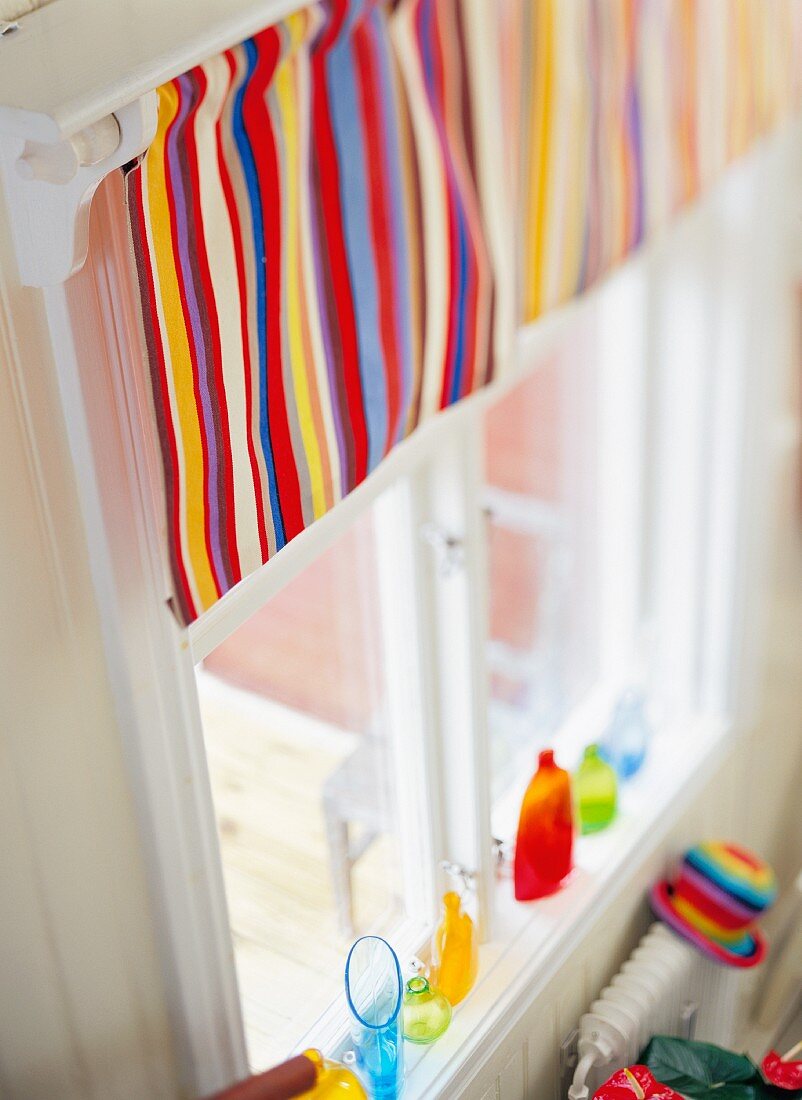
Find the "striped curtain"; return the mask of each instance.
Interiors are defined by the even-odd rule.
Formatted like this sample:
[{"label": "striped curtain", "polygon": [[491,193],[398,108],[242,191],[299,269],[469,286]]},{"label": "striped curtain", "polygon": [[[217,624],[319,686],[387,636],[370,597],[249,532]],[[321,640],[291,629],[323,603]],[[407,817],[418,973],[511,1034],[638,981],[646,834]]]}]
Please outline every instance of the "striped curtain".
[{"label": "striped curtain", "polygon": [[472,76],[466,53],[466,30],[461,1],[402,0],[393,11],[376,0],[335,0],[307,8],[160,88],[158,135],[126,182],[144,333],[163,457],[169,550],[180,620],[189,623],[355,487],[420,421],[485,384],[493,370],[494,281],[479,196]]},{"label": "striped curtain", "polygon": [[518,319],[527,322],[587,288],[715,179],[722,169],[783,118],[800,101],[802,4],[791,0],[500,0],[507,44],[502,71],[518,84],[511,93],[520,103],[520,142],[518,147],[517,220],[526,230],[517,237]]},{"label": "striped curtain", "polygon": [[396,0],[321,0],[159,88],[158,135],[140,162],[127,171],[126,190],[146,352],[163,459],[167,541],[179,618],[188,624],[357,486],[417,424],[484,385],[505,365],[515,321],[528,322],[591,286],[790,111],[801,97],[802,0]]}]

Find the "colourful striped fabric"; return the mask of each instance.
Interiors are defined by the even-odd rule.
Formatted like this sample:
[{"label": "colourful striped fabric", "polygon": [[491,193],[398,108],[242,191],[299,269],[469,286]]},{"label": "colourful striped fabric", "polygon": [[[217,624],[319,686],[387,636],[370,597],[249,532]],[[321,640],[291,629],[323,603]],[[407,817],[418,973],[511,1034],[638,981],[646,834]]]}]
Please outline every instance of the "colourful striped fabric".
[{"label": "colourful striped fabric", "polygon": [[[142,313],[163,454],[171,562],[181,616],[188,623],[293,536],[335,497],[332,469],[321,461],[320,442],[333,435],[331,411],[321,393],[321,378],[309,349],[322,343],[309,218],[303,216],[308,168],[309,41],[322,22],[319,10],[310,8],[160,88],[158,132],[142,163],[127,176],[127,193],[143,309]],[[292,446],[298,435],[315,440],[299,469]],[[302,496],[301,481],[311,489]]]},{"label": "colourful striped fabric", "polygon": [[332,378],[330,389],[336,416],[337,454],[344,492],[360,482],[415,421],[419,383],[420,301],[417,210],[406,205],[407,194],[402,185],[401,137],[403,122],[383,11],[371,0],[337,0],[312,54],[312,183],[317,266],[325,356]]},{"label": "colourful striped fabric", "polygon": [[479,199],[471,85],[461,1],[403,0],[392,14],[376,0],[335,0],[306,9],[160,88],[156,141],[126,179],[131,228],[142,302],[142,315],[164,463],[170,556],[180,617],[187,624],[350,491],[424,418],[485,384],[492,372],[493,277]]},{"label": "colourful striped fabric", "polygon": [[141,161],[127,174],[127,194],[145,343],[163,458],[168,547],[179,617],[188,624],[351,491],[420,422],[487,383],[506,359],[516,315],[526,322],[591,286],[799,101],[800,8],[793,0],[452,0],[322,0],[159,88],[158,135]]},{"label": "colourful striped fabric", "polygon": [[651,231],[658,228],[800,101],[800,65],[794,61],[802,44],[802,5],[791,0],[566,0],[501,0],[507,48],[501,70],[520,85],[509,96],[521,99],[522,138],[520,146],[519,219],[526,231],[518,237],[518,317],[527,322],[588,287],[630,252]]},{"label": "colourful striped fabric", "polygon": [[[522,80],[521,163],[525,168],[520,181],[519,199],[525,248],[519,244],[519,276],[526,316],[536,316],[575,292],[582,280],[586,246],[586,212],[589,207],[592,171],[590,74],[585,63],[589,33],[588,6],[570,1],[558,18],[558,0],[532,5],[526,0],[517,0],[518,18],[508,30],[508,40],[520,51],[521,61],[514,67],[505,62],[506,71],[519,71]],[[574,181],[570,190],[561,186],[562,178]]]},{"label": "colourful striped fabric", "polygon": [[423,359],[422,416],[446,407],[488,381],[492,371],[492,341],[493,277],[479,198],[474,115],[476,108],[467,43],[467,5],[461,0],[400,0],[393,15],[393,36],[402,71],[417,152],[416,162],[422,212],[426,271],[425,304],[427,320]]}]

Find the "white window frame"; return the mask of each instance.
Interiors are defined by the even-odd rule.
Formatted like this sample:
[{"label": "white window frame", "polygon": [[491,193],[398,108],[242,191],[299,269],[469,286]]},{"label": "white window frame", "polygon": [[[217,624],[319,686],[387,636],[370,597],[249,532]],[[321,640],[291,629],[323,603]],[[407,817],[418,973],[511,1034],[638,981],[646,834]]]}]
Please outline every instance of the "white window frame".
[{"label": "white window frame", "polygon": [[[178,627],[165,601],[168,591],[161,541],[162,516],[152,487],[156,460],[146,427],[149,396],[136,348],[136,322],[128,290],[119,283],[114,259],[124,271],[128,247],[113,203],[102,193],[95,203],[111,252],[96,274],[103,303],[91,303],[81,319],[70,313],[64,285],[43,291],[79,489],[114,692],[141,823],[160,936],[167,991],[185,1089],[195,1095],[209,1092],[248,1072],[214,815],[194,683],[194,663],[327,547],[355,516],[401,476],[407,479],[413,533],[423,522],[463,544],[465,568],[440,577],[430,545],[411,537],[404,548],[405,566],[419,596],[414,607],[399,610],[395,630],[417,640],[415,674],[424,687],[415,737],[424,740],[426,753],[447,756],[450,765],[431,768],[441,787],[441,812],[432,826],[445,855],[479,872],[482,931],[495,934],[487,784],[481,781],[487,762],[484,555],[476,448],[465,444],[478,433],[480,408],[525,376],[533,360],[555,345],[583,303],[573,303],[519,334],[515,364],[505,379],[439,417],[398,448],[362,486],[218,604],[187,632]],[[745,516],[760,513],[760,486],[743,482],[735,503],[719,511],[716,546],[730,545]],[[703,635],[705,659],[719,667],[719,681],[731,683],[735,658],[723,649],[727,628],[720,621]],[[719,609],[743,589],[748,562],[738,559],[716,585]],[[744,183],[750,203],[766,182],[777,181],[781,155],[766,158]],[[709,538],[699,540],[690,569],[710,575]],[[733,455],[732,436],[739,425],[718,424],[717,454]],[[686,522],[701,528],[705,501],[695,500]],[[702,653],[701,624],[685,617],[686,630],[695,632],[694,653]],[[443,737],[437,751],[424,731],[431,721]],[[744,625],[749,610],[738,606],[726,619]],[[749,249],[770,270],[769,246]],[[423,871],[423,895],[431,891],[432,868]],[[713,466],[719,482],[728,463],[721,457]],[[663,584],[671,581],[671,562],[659,568]],[[741,454],[735,477],[746,479],[746,460]],[[93,341],[106,344],[93,362]],[[749,396],[746,388],[737,397],[742,410]],[[531,920],[521,907],[515,922]],[[425,472],[425,459],[437,455]]]},{"label": "white window frame", "polygon": [[[448,755],[450,766],[433,768],[440,789],[432,835],[441,856],[476,873],[480,928],[488,936],[492,917],[493,856],[490,837],[488,796],[482,779],[486,749],[484,618],[482,517],[469,503],[478,499],[477,448],[465,448],[482,406],[526,374],[526,367],[516,365],[503,380],[420,428],[413,439],[403,442],[365,482],[187,630],[179,627],[167,603],[170,591],[162,541],[164,523],[158,485],[159,460],[151,431],[149,382],[138,351],[138,324],[130,287],[119,280],[129,261],[117,180],[95,197],[93,214],[107,250],[96,273],[98,299],[78,317],[71,313],[65,284],[43,290],[83,510],[114,691],[143,834],[166,982],[166,993],[186,1089],[205,1094],[245,1074],[248,1067],[212,798],[193,667],[235,628],[323,552],[383,491],[406,477],[414,529],[429,524],[465,547],[464,567],[449,577],[439,575],[436,550],[423,539],[408,538],[404,555],[418,595],[401,629],[418,639],[418,660],[430,670],[442,659],[436,679],[418,669],[423,691],[417,737],[423,736],[430,759]],[[534,346],[545,353],[570,321],[571,307],[527,334],[522,362],[529,361]],[[432,599],[451,609],[437,621],[461,626],[446,638],[432,620]],[[424,723],[442,722],[443,740],[421,734]],[[430,893],[435,868],[421,868],[422,894]],[[461,686],[474,684],[473,696],[465,700]]]}]

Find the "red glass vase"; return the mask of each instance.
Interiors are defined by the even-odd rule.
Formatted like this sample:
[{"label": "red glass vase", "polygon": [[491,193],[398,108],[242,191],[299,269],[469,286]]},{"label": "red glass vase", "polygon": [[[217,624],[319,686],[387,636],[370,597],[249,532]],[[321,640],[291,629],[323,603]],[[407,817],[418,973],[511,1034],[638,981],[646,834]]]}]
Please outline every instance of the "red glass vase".
[{"label": "red glass vase", "polygon": [[572,859],[574,828],[570,776],[565,770],[556,765],[552,749],[540,752],[538,769],[529,784],[522,803],[516,845],[514,867],[515,898],[520,901],[532,900],[556,892],[572,868]]}]

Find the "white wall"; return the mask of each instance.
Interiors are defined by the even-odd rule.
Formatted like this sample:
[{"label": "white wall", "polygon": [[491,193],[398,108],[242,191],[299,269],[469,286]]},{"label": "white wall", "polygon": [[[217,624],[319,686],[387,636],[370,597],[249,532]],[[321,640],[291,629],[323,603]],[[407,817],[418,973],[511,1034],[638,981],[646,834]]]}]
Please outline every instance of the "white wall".
[{"label": "white wall", "polygon": [[0,434],[3,474],[0,483],[0,865],[0,1092],[8,1100],[130,1100],[178,1095],[139,843],[110,694],[76,491],[70,465],[53,366],[45,337],[40,293],[19,288],[4,210],[0,207]]}]

